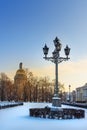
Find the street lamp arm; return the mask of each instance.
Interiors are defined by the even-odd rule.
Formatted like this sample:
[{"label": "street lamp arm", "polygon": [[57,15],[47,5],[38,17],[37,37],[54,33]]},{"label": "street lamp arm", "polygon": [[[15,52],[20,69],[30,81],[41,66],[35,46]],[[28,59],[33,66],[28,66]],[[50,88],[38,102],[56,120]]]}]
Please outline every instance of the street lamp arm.
[{"label": "street lamp arm", "polygon": [[43,57],[44,59],[52,62],[55,63],[55,59],[52,57]]},{"label": "street lamp arm", "polygon": [[42,57],[46,60],[54,59],[53,58],[53,57]]},{"label": "street lamp arm", "polygon": [[60,57],[56,58],[52,57],[43,57],[44,59],[50,61],[54,63],[59,62],[57,63],[61,63],[61,62],[69,60],[71,58],[66,57],[68,58]]},{"label": "street lamp arm", "polygon": [[67,57],[59,57],[58,60],[65,61],[69,60],[71,58]]},{"label": "street lamp arm", "polygon": [[69,60],[71,58],[66,57],[68,58],[60,57],[58,59],[58,63],[62,63],[61,62]]}]

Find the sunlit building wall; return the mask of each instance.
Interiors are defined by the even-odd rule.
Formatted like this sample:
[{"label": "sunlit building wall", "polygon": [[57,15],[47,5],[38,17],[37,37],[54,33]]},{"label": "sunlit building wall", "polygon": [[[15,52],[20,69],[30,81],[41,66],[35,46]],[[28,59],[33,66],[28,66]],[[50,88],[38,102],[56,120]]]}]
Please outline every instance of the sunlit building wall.
[{"label": "sunlit building wall", "polygon": [[87,82],[84,86],[76,88],[76,101],[79,102],[87,102]]}]

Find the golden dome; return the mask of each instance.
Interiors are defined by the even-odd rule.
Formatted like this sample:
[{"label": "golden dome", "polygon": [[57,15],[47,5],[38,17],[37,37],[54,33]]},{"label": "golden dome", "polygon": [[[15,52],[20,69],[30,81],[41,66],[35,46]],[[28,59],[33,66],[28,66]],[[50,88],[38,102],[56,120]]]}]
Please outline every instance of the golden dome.
[{"label": "golden dome", "polygon": [[14,78],[16,79],[19,78],[27,78],[26,74],[24,69],[22,69],[22,63],[19,64],[19,69],[18,69]]},{"label": "golden dome", "polygon": [[18,71],[17,69],[16,75],[19,74],[21,74],[26,75],[24,70],[23,69],[19,69]]}]

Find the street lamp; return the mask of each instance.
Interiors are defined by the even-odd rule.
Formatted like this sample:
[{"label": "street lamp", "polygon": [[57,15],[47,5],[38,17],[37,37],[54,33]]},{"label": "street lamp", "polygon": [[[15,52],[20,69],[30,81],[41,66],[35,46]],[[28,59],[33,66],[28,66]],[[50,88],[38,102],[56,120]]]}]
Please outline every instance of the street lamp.
[{"label": "street lamp", "polygon": [[69,103],[71,100],[70,91],[71,85],[69,85]]},{"label": "street lamp", "polygon": [[62,61],[66,61],[71,58],[68,57],[68,56],[70,52],[70,47],[69,49],[68,44],[65,49],[64,49],[66,57],[60,57],[60,53],[59,52],[61,51],[62,45],[60,42],[60,40],[56,37],[54,41],[53,40],[55,48],[53,52],[52,53],[52,57],[47,57],[47,56],[49,49],[45,43],[45,46],[43,48],[43,52],[45,56],[44,58],[43,56],[44,59],[52,62],[55,64],[55,75],[56,77],[54,89],[54,95],[52,99],[52,106],[59,107],[61,107],[61,101],[58,94],[59,89],[58,88],[58,64],[62,62]]}]

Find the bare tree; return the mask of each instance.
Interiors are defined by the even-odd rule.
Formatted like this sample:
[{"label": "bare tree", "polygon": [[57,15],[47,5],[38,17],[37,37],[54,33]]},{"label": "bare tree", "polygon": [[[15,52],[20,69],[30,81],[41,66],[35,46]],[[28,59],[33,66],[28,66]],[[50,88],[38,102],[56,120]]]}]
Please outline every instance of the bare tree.
[{"label": "bare tree", "polygon": [[12,100],[13,92],[13,84],[11,80],[9,79],[5,73],[0,73],[0,97],[1,101],[6,100]]}]

